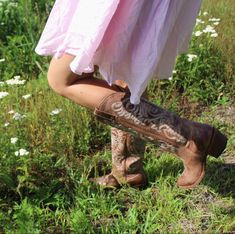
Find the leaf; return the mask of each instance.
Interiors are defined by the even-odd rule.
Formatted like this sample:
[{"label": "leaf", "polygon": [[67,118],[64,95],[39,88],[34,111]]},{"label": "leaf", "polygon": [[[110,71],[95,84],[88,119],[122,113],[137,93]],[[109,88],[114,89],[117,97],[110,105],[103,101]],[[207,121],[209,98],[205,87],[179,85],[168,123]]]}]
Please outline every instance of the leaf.
[{"label": "leaf", "polygon": [[14,180],[10,177],[12,176],[10,176],[5,173],[0,173],[0,182],[1,184],[5,184],[7,187],[12,189],[16,187],[14,186],[16,186]]}]

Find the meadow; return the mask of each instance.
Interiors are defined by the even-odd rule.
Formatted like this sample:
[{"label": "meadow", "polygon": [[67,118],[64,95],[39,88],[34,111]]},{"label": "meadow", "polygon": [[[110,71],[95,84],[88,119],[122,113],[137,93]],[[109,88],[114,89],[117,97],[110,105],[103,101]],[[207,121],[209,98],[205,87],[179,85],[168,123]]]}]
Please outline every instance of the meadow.
[{"label": "meadow", "polygon": [[55,94],[48,86],[46,75],[49,59],[37,55],[34,50],[54,1],[10,0],[0,0],[0,170],[0,233],[34,234],[41,233],[185,233],[235,233],[235,58],[235,0],[204,0],[193,35],[188,53],[180,56],[177,61],[173,76],[165,80],[153,80],[148,87],[150,99],[155,103],[190,119],[214,125],[228,136],[228,147],[219,159],[208,158],[206,176],[197,188],[190,190],[178,189],[175,183],[183,168],[180,160],[150,144],[146,148],[144,166],[149,179],[148,186],[141,190],[131,188],[127,186],[113,190],[96,187],[89,182],[89,178],[98,176],[110,172],[111,166],[110,135],[110,127],[97,122],[92,113],[81,107]]}]

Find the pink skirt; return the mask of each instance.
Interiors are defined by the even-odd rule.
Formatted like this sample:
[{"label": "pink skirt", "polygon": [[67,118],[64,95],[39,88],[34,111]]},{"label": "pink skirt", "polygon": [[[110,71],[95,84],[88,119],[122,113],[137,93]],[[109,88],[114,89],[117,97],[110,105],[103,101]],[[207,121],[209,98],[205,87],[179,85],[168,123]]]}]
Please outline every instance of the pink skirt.
[{"label": "pink skirt", "polygon": [[72,71],[77,74],[88,73],[94,71],[94,65],[97,65],[101,74],[110,85],[117,80],[124,80],[129,86],[131,93],[131,103],[137,104],[149,81],[153,77],[161,79],[171,77],[177,55],[187,51],[192,32],[201,3],[201,0],[68,0],[56,0],[48,20],[35,51],[41,55],[49,55],[58,58],[66,53],[76,56],[70,65]]}]

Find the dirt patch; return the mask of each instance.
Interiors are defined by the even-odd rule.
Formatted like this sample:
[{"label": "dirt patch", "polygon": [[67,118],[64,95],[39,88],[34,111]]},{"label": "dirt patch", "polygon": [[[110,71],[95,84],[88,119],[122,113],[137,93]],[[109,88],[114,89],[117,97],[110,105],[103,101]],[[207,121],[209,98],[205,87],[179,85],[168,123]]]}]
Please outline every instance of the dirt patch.
[{"label": "dirt patch", "polygon": [[235,127],[235,104],[228,107],[222,106],[217,107],[215,111],[215,116],[214,116],[216,120],[220,121],[224,124]]}]

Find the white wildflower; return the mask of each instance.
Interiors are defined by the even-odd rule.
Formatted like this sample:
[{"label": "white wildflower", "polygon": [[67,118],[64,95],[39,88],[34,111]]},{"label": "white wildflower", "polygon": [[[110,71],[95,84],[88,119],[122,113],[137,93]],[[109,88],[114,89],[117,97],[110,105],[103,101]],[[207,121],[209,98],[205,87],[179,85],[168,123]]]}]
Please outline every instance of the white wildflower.
[{"label": "white wildflower", "polygon": [[50,115],[55,115],[59,114],[62,110],[63,109],[53,109],[55,110],[51,111]]},{"label": "white wildflower", "polygon": [[20,120],[24,118],[25,116],[26,115],[21,115],[21,114],[16,112],[13,116],[12,118],[15,120]]},{"label": "white wildflower", "polygon": [[10,94],[7,92],[0,92],[0,99],[2,99]]},{"label": "white wildflower", "polygon": [[196,18],[196,22],[197,26],[199,24],[204,24],[206,22],[198,18],[197,20]]},{"label": "white wildflower", "polygon": [[30,98],[31,96],[31,94],[25,94],[27,95],[23,95],[22,98],[25,99],[25,100]]},{"label": "white wildflower", "polygon": [[1,60],[0,58],[0,63],[1,63],[5,62],[5,59],[3,57]]},{"label": "white wildflower", "polygon": [[215,28],[210,25],[207,25],[205,29],[202,31],[205,33],[216,33],[215,29],[213,29]]},{"label": "white wildflower", "polygon": [[11,110],[7,113],[12,114],[16,113],[15,112],[14,110]]},{"label": "white wildflower", "polygon": [[197,37],[198,37],[202,35],[204,33],[201,31],[197,31],[193,34]]},{"label": "white wildflower", "polygon": [[6,127],[10,125],[9,124],[11,123],[7,122],[3,125]]},{"label": "white wildflower", "polygon": [[213,33],[212,32],[211,37],[218,37],[218,33]]},{"label": "white wildflower", "polygon": [[5,82],[9,85],[22,85],[27,81],[25,80],[20,80],[20,76],[14,76],[13,79],[10,79]]},{"label": "white wildflower", "polygon": [[221,19],[219,18],[210,18],[209,21],[214,22],[220,22]]},{"label": "white wildflower", "polygon": [[204,16],[208,15],[208,12],[205,11],[203,14]]},{"label": "white wildflower", "polygon": [[6,82],[0,82],[0,86],[3,86],[5,83]]},{"label": "white wildflower", "polygon": [[171,81],[172,79],[172,77],[170,77],[167,79]]},{"label": "white wildflower", "polygon": [[220,22],[214,22],[213,24],[217,26],[217,24],[218,26]]},{"label": "white wildflower", "polygon": [[24,149],[21,149],[15,152],[16,157],[17,156],[22,156],[27,155],[30,153],[28,151]]},{"label": "white wildflower", "polygon": [[18,141],[18,138],[16,137],[14,137],[10,139],[11,143],[14,144]]},{"label": "white wildflower", "polygon": [[175,74],[178,72],[175,70],[174,69],[172,73]]},{"label": "white wildflower", "polygon": [[198,57],[196,56],[198,55],[192,54],[188,54],[187,57],[188,57],[188,61],[191,62]]}]

